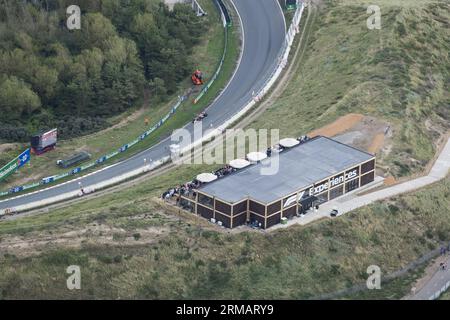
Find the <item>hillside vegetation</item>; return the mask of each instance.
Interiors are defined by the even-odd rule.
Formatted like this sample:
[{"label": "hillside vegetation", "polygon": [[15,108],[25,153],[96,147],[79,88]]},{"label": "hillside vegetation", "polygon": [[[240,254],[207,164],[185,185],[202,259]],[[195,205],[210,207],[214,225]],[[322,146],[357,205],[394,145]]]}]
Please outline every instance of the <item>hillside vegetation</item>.
[{"label": "hillside vegetation", "polygon": [[[120,193],[109,195],[48,213],[0,223],[0,298],[115,298],[258,299],[289,299],[310,298],[363,283],[367,280],[366,268],[371,265],[378,265],[384,274],[389,274],[437,247],[441,241],[450,242],[450,183],[449,179],[414,194],[407,195],[360,209],[334,220],[321,221],[305,227],[295,226],[268,234],[253,232],[229,234],[211,229],[203,219],[166,213],[152,198],[180,179],[186,179],[200,170],[190,166],[188,170],[180,168],[163,177],[155,178]],[[400,298],[408,292],[415,276],[406,281],[400,281],[359,297]],[[81,266],[82,278],[82,291],[67,291],[65,268],[73,264]]]},{"label": "hillside vegetation", "polygon": [[[429,251],[450,240],[450,178],[417,192],[400,196],[362,208],[333,220],[322,220],[306,227],[296,226],[266,234],[256,232],[230,233],[212,229],[207,221],[187,215],[170,212],[154,199],[170,187],[189,180],[198,173],[211,170],[213,166],[183,166],[124,190],[46,213],[0,223],[0,298],[114,298],[265,299],[310,298],[365,282],[368,276],[366,272],[368,266],[377,264],[385,275],[397,270]],[[341,6],[344,1],[330,3],[319,12],[307,57],[282,98],[254,124],[261,127],[281,128],[284,135],[303,133],[350,111],[371,113],[392,121],[399,133],[390,162],[398,174],[404,174],[394,161],[404,161],[407,171],[415,168],[406,158],[423,154],[424,159],[432,156],[434,134],[426,128],[425,119],[431,118],[436,129],[444,130],[446,123],[445,100],[448,95],[448,57],[448,38],[444,38],[449,16],[448,8],[440,3],[422,2],[419,6],[403,7],[387,5],[382,31],[368,31],[365,25],[367,16],[362,5]],[[379,290],[355,298],[402,298],[410,289],[409,285],[415,276],[410,276],[407,281],[400,280]],[[66,287],[66,267],[73,264],[81,266],[82,290],[69,292]],[[401,48],[414,38],[417,45],[430,45],[431,51]],[[409,128],[421,134],[422,139],[405,140],[405,150],[401,139],[408,137]],[[424,87],[423,74],[439,79],[432,88]],[[420,92],[414,103],[401,97],[414,89]],[[401,23],[410,32],[401,37],[396,29]],[[432,54],[440,58],[430,65],[424,55]],[[420,40],[424,29],[432,44]],[[382,59],[376,53],[381,51],[388,55]],[[415,29],[410,26],[410,21],[418,21]],[[426,141],[431,146],[423,150]],[[429,28],[436,33],[433,37]]]},{"label": "hillside vegetation", "polygon": [[368,30],[366,23],[369,16],[366,12],[367,5],[373,2],[360,0],[340,0],[336,1],[325,1],[326,7],[320,14],[311,34],[307,52],[298,70],[283,95],[258,119],[249,127],[264,128],[280,128],[282,136],[299,136],[334,121],[338,117],[351,113],[360,113],[386,120],[393,130],[392,148],[377,156],[380,163],[394,176],[404,176],[421,170],[434,155],[436,139],[450,128],[450,9],[448,1],[378,1],[381,11],[381,30]]},{"label": "hillside vegetation", "polygon": [[[97,0],[91,1],[47,0],[27,1],[3,0],[0,9],[0,113],[0,139],[14,142],[27,140],[30,133],[43,128],[58,127],[61,138],[67,138],[90,132],[105,126],[105,118],[118,114],[134,106],[143,96],[143,90],[148,89],[154,96],[165,97],[175,92],[180,81],[188,75],[192,68],[189,58],[192,48],[200,41],[200,36],[207,28],[188,6],[177,4],[172,12],[158,0]],[[66,27],[66,8],[75,3],[82,9],[81,30],[69,31]]]}]

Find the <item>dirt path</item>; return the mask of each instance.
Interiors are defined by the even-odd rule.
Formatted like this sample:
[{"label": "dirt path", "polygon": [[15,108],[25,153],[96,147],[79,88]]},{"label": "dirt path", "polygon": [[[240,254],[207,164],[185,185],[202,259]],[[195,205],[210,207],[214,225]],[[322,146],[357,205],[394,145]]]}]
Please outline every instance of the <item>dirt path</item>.
[{"label": "dirt path", "polygon": [[384,144],[385,136],[383,133],[378,133],[374,138],[371,145],[369,147],[368,152],[374,154],[376,154],[382,148]]},{"label": "dirt path", "polygon": [[413,286],[410,293],[402,299],[409,300],[429,300],[437,298],[436,294],[450,282],[450,271],[448,268],[444,269],[442,268],[442,264],[447,264],[447,267],[450,263],[450,258],[448,254],[440,256],[431,264],[427,267],[425,271],[424,276],[417,281]]},{"label": "dirt path", "polygon": [[3,143],[5,144],[0,144],[0,153],[6,152],[16,148],[16,144],[10,143]]},{"label": "dirt path", "polygon": [[128,116],[120,120],[119,122],[100,131],[81,137],[83,139],[88,139],[94,137],[103,135],[109,132],[123,127],[127,125],[131,122],[135,121],[139,118],[145,113],[146,103],[144,103],[142,107],[134,112]]},{"label": "dirt path", "polygon": [[81,246],[91,243],[106,245],[132,246],[137,245],[151,244],[156,242],[169,233],[169,227],[153,227],[136,229],[131,232],[123,229],[102,224],[92,223],[80,229],[62,231],[54,230],[45,234],[38,234],[34,233],[24,236],[14,236],[1,239],[0,244],[0,254],[8,253],[20,257],[25,257],[34,256],[47,251],[52,248],[55,248],[63,246],[67,248],[81,248]]},{"label": "dirt path", "polygon": [[313,137],[321,135],[321,136],[332,137],[344,132],[350,129],[356,125],[363,120],[364,116],[361,114],[355,114],[351,113],[341,117],[332,123],[308,133],[308,136]]}]

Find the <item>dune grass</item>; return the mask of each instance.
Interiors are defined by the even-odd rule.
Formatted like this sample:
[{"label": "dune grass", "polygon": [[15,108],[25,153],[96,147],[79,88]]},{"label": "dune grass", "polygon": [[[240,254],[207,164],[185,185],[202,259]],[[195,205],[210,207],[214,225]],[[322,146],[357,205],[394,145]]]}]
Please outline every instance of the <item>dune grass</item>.
[{"label": "dune grass", "polygon": [[[177,215],[169,214],[152,199],[180,179],[187,179],[201,167],[177,168],[162,179],[154,179],[124,192],[119,196],[112,194],[44,214],[11,221],[3,221],[0,225],[0,239],[14,236],[24,239],[32,239],[37,236],[58,238],[58,233],[99,225],[124,229],[130,236],[152,228],[164,227],[170,230],[156,242],[145,245],[123,246],[121,236],[114,239],[106,246],[90,242],[75,248],[53,245],[51,249],[35,256],[17,257],[13,252],[3,251],[0,269],[1,298],[29,297],[54,298],[241,298],[305,299],[346,288],[366,280],[368,265],[379,265],[385,275],[399,269],[444,242],[450,241],[450,178],[416,193],[406,195],[360,209],[335,220],[321,221],[305,227],[296,226],[266,234],[250,232],[230,234],[200,226],[197,221],[187,218],[177,219]],[[420,272],[393,282],[376,292],[364,292],[346,298],[400,298],[410,290],[410,282],[418,276]],[[72,264],[80,264],[85,279],[81,292],[71,292],[65,288],[65,268]],[[136,217],[147,214],[146,219]]]},{"label": "dune grass", "polygon": [[[450,128],[450,62],[448,53],[450,52],[449,32],[450,15],[447,1],[382,1],[342,0],[338,1],[325,1],[326,7],[319,16],[308,45],[308,51],[295,76],[282,96],[260,117],[249,126],[255,128],[280,129],[281,136],[299,136],[327,124],[348,113],[360,113],[377,117],[391,123],[393,131],[393,146],[390,152],[377,154],[379,162],[391,174],[397,177],[409,175],[421,171],[435,153],[435,143],[438,137]],[[369,16],[366,12],[368,2],[381,6],[381,30],[369,30],[365,23]]]},{"label": "dune grass", "polygon": [[[0,223],[0,239],[15,237],[25,240],[48,236],[58,237],[59,233],[85,228],[94,224],[123,229],[131,236],[151,228],[170,228],[157,242],[126,247],[121,237],[113,238],[108,246],[89,242],[73,248],[62,246],[22,257],[10,249],[0,253],[0,297],[5,299],[24,298],[125,298],[238,299],[308,299],[365,282],[367,278],[366,270],[369,265],[378,265],[384,274],[390,274],[450,239],[450,177],[415,193],[400,196],[359,209],[335,220],[322,220],[305,227],[295,226],[266,234],[253,232],[233,234],[206,227],[207,223],[169,213],[153,199],[167,188],[189,180],[199,172],[209,170],[215,166],[200,165],[180,167],[116,194],[110,194],[43,214]],[[428,35],[428,22],[438,31],[440,24],[428,19],[442,19],[443,12],[430,1],[416,7],[400,8],[396,3],[387,11],[385,37],[364,30],[366,14],[361,6],[328,4],[316,24],[307,59],[281,99],[251,126],[258,127],[278,127],[283,123],[282,134],[300,134],[330,121],[347,112],[366,112],[388,119],[396,124],[399,134],[395,153],[383,160],[395,167],[394,162],[407,154],[425,160],[432,155],[433,147],[421,149],[421,143],[431,142],[433,137],[423,130],[423,139],[407,140],[403,146],[402,137],[407,137],[409,125],[422,133],[424,113],[439,123],[442,119],[438,111],[445,96],[443,92],[446,67],[439,68],[426,62],[438,59],[445,62],[444,55],[438,48],[443,35],[437,33],[426,43],[418,43],[436,48],[428,52],[404,50],[397,45]],[[422,274],[420,269],[384,286],[380,290],[360,293],[342,298],[360,298],[399,299],[409,292],[411,282]],[[82,275],[82,291],[67,291],[65,267],[73,264],[80,264]],[[402,95],[412,82],[416,84],[417,100],[403,104]],[[401,39],[396,35],[399,19],[410,32],[418,31]],[[423,88],[422,75],[432,75],[436,90]],[[402,59],[414,59],[407,63]],[[380,52],[381,40],[384,49]],[[143,213],[147,219],[139,218]]]},{"label": "dune grass", "polygon": [[[94,160],[119,148],[124,144],[132,141],[155,124],[169,112],[177,100],[176,95],[167,102],[158,103],[150,102],[150,106],[145,106],[140,115],[129,120],[124,124],[107,131],[102,131],[91,135],[59,142],[56,150],[37,157],[33,157],[30,165],[23,168],[15,174],[0,183],[0,190],[4,191],[11,187],[18,185],[18,181],[28,178],[28,183],[37,181],[41,178],[66,172],[69,170],[56,167],[56,160],[64,158],[82,150],[90,152]],[[195,93],[191,96],[189,100],[185,102],[173,117],[146,139],[110,161],[103,165],[109,165],[146,149],[155,144],[168,135],[175,129],[181,127],[190,121],[194,116],[208,105],[226,85],[233,74],[240,51],[239,31],[234,28],[228,28],[228,45],[226,58],[221,73],[208,92],[196,105],[192,103]],[[217,68],[223,53],[225,32],[216,8],[213,2],[209,0],[202,0],[202,6],[208,13],[207,18],[210,29],[201,44],[194,49],[195,54],[192,58],[194,67],[202,70],[207,78],[212,76]],[[0,163],[6,163],[28,147],[24,144],[16,146],[7,152],[3,152],[0,156]],[[134,110],[110,120],[112,125],[138,111]],[[179,94],[191,86],[189,78],[181,86]],[[145,125],[144,120],[149,118],[149,126]],[[95,170],[102,166],[96,166]]]}]

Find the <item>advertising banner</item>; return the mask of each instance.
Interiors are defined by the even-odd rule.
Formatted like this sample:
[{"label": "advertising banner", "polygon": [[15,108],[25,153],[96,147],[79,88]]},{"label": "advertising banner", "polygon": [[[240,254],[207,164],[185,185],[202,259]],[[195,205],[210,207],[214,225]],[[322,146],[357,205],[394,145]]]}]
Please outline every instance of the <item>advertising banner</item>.
[{"label": "advertising banner", "polygon": [[41,142],[41,148],[45,148],[52,145],[56,144],[57,140],[57,129],[53,129],[49,131],[43,134],[42,133]]},{"label": "advertising banner", "polygon": [[[104,162],[109,159],[114,157],[120,153],[124,152],[150,135],[167,121],[188,98],[188,95],[179,96],[179,98],[177,102],[167,114],[148,130],[141,134],[138,138],[114,151],[100,158],[96,161],[82,166],[60,175],[49,177],[42,179],[38,182],[23,186],[14,188],[14,191],[0,192],[0,197],[8,194],[12,192],[21,192],[19,191],[30,189],[43,184],[47,184],[52,182],[81,172]],[[32,141],[33,151],[37,154],[42,154],[41,150],[56,145],[57,141],[57,129],[55,128],[44,133],[38,136],[33,136]],[[8,176],[29,161],[30,155],[30,150],[28,149],[20,156],[9,163],[0,170],[0,181]],[[228,32],[225,27],[225,43],[223,55],[218,68],[212,79],[196,99],[195,103],[203,96],[217,78],[222,68],[226,53]],[[231,25],[231,20],[227,11],[221,0],[218,1],[225,12],[226,19],[229,25]]]},{"label": "advertising banner", "polygon": [[4,179],[29,162],[30,158],[30,149],[27,149],[21,154],[16,158],[0,169],[0,181]]}]

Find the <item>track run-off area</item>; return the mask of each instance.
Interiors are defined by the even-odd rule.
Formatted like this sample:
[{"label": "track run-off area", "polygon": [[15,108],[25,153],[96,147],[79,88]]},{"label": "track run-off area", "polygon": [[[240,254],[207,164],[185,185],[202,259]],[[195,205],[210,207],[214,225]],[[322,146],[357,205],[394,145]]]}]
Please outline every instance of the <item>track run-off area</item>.
[{"label": "track run-off area", "polygon": [[[241,57],[234,73],[227,86],[207,109],[208,116],[203,122],[203,131],[214,129],[222,131],[245,114],[255,103],[255,95],[261,97],[265,94],[279,76],[286,65],[287,58],[303,11],[303,5],[297,11],[298,20],[296,26],[291,26],[288,32],[282,8],[277,0],[230,0],[239,17],[242,35]],[[98,190],[114,185],[159,167],[170,160],[170,145],[173,143],[169,137],[148,149],[120,162],[76,179],[41,190],[0,201],[0,215],[6,212],[22,212],[79,197],[80,187],[91,191]],[[200,135],[199,139],[193,141],[191,145],[180,144],[182,148],[188,148],[208,140],[208,136]],[[193,124],[189,123],[183,128],[193,133],[194,129]]]}]

